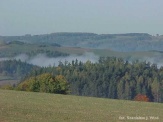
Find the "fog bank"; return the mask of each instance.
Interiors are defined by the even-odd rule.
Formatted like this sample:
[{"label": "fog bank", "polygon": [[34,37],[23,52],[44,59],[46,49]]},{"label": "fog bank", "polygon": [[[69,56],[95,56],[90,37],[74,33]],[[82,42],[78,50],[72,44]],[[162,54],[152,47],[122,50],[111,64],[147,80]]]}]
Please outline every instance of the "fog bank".
[{"label": "fog bank", "polygon": [[[89,52],[87,52],[82,55],[72,55],[68,56],[54,57],[49,57],[45,55],[47,54],[39,54],[33,57],[29,57],[29,56],[25,54],[21,54],[16,56],[12,58],[5,57],[1,58],[0,57],[0,61],[7,60],[21,60],[23,62],[27,62],[27,63],[43,67],[54,66],[58,66],[60,61],[61,62],[64,63],[66,60],[68,63],[72,63],[72,61],[77,59],[77,60],[82,62],[84,63],[89,60],[90,61],[93,63],[94,63],[98,62],[99,58],[99,56],[94,54],[95,53]],[[156,64],[159,69],[162,65],[163,67],[163,56],[161,55],[156,55],[152,57],[144,57],[143,59],[139,59],[140,61],[144,61],[149,62],[152,64]]]},{"label": "fog bank", "polygon": [[79,56],[80,55],[73,55],[61,57],[52,57],[50,58],[44,54],[39,54],[33,57],[29,57],[29,56],[25,54],[21,54],[15,57],[11,58],[0,58],[0,61],[5,60],[12,60],[16,59],[17,60],[21,60],[23,62],[27,62],[27,63],[43,67],[53,66],[57,66],[59,65],[59,61],[60,62],[64,63],[66,61],[70,63],[72,63],[72,61],[77,59],[79,61],[83,62],[83,63],[89,60],[90,61],[93,63],[98,62],[99,58],[99,56],[98,56],[93,53],[87,53],[89,52],[85,53],[84,54]]}]

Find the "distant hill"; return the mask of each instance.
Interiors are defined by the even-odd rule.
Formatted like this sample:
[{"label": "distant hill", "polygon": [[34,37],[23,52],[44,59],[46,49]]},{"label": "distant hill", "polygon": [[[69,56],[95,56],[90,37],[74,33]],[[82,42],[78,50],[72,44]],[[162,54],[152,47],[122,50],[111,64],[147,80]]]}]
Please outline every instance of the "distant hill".
[{"label": "distant hill", "polygon": [[26,56],[30,59],[40,54],[46,55],[48,57],[60,57],[71,56],[82,55],[88,52],[92,52],[94,54],[98,56],[111,56],[124,58],[126,60],[142,60],[142,61],[146,60],[152,63],[156,63],[159,67],[163,65],[162,63],[163,61],[163,36],[154,36],[144,33],[139,33],[117,34],[104,34],[84,33],[54,33],[50,34],[34,35],[27,34],[29,35],[19,36],[0,36],[0,60],[2,60],[7,57],[8,59],[20,57],[22,54]]},{"label": "distant hill", "polygon": [[0,40],[6,41],[7,42],[14,41],[18,41],[32,43],[41,43],[58,44],[62,46],[75,47],[89,48],[102,49],[110,49],[116,51],[128,52],[131,51],[148,51],[150,50],[163,51],[163,36],[153,36],[146,33],[137,33],[117,34],[104,34],[84,33],[50,33],[52,34],[33,35],[28,34],[23,36],[0,36]]}]

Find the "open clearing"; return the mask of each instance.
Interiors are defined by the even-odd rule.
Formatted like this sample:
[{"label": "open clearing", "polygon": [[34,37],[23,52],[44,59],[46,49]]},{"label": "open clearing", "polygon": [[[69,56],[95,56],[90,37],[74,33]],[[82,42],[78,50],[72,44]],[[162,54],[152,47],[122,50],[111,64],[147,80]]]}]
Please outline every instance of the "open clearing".
[{"label": "open clearing", "polygon": [[[121,100],[117,100],[98,98],[88,97],[84,97],[68,95],[51,94],[43,93],[23,92],[19,91],[7,90],[0,90],[0,122],[61,122],[65,121],[66,122],[83,122],[87,121],[98,122],[119,122],[117,121],[124,122],[129,121],[144,122],[142,121],[148,122],[144,119],[147,119],[152,122],[163,122],[163,104],[159,103],[154,103],[140,102]],[[126,117],[141,117],[140,120],[133,119],[129,119]]]}]

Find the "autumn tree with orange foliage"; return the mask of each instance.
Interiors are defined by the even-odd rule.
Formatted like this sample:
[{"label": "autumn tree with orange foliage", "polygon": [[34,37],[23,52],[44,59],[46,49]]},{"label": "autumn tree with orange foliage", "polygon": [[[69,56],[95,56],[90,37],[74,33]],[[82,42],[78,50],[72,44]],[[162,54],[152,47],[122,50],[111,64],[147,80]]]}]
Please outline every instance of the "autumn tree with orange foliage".
[{"label": "autumn tree with orange foliage", "polygon": [[134,99],[135,101],[139,101],[150,102],[149,97],[148,99],[147,95],[139,94],[137,95],[136,95]]}]

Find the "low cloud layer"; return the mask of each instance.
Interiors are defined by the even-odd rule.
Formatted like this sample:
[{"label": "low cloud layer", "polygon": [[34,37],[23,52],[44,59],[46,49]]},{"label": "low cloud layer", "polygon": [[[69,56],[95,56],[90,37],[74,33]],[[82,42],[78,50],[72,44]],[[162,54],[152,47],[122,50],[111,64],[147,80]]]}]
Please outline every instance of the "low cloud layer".
[{"label": "low cloud layer", "polygon": [[[43,67],[54,66],[58,66],[59,62],[65,63],[64,62],[66,61],[70,63],[72,63],[72,60],[76,60],[77,59],[79,61],[83,62],[83,63],[89,60],[90,61],[93,63],[98,62],[99,58],[99,56],[98,56],[93,53],[88,52],[84,54],[79,56],[80,55],[73,55],[62,57],[52,57],[50,58],[44,54],[39,54],[34,57],[29,57],[29,56],[25,54],[21,54],[16,56],[12,58],[6,58],[8,57],[0,58],[0,61],[7,60],[12,60],[16,59],[17,60],[21,60],[23,62],[27,62],[27,63]],[[162,65],[163,67],[163,55],[156,55],[152,57],[145,57],[142,59],[140,59],[140,61],[144,61],[149,62],[152,64],[157,64],[157,66],[159,69]]]},{"label": "low cloud layer", "polygon": [[163,56],[161,55],[157,55],[159,56],[151,57],[146,57],[143,59],[142,60],[149,62],[152,64],[156,64],[158,68],[162,67],[163,65]]},{"label": "low cloud layer", "polygon": [[48,57],[44,54],[39,54],[36,56],[31,58],[25,54],[21,54],[15,57],[11,58],[0,58],[0,62],[2,60],[10,60],[14,59],[23,61],[24,62],[25,62],[39,66],[45,67],[50,66],[58,66],[59,62],[63,62],[63,64],[66,60],[67,61],[70,63],[73,61],[71,60],[75,60],[77,59],[78,61],[85,62],[89,60],[89,61],[94,62],[92,63],[98,62],[99,56],[98,56],[93,53],[86,53],[84,54],[79,56],[77,55],[72,55],[63,57],[59,57],[53,58],[55,57],[50,58]]}]

